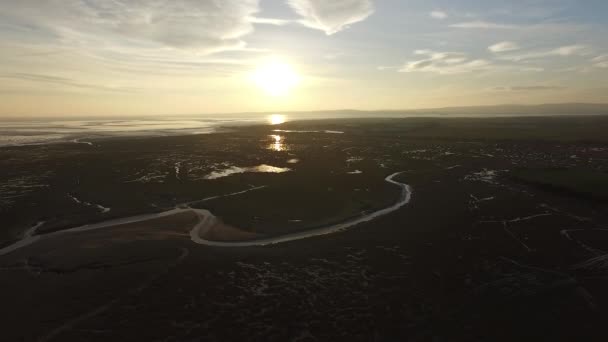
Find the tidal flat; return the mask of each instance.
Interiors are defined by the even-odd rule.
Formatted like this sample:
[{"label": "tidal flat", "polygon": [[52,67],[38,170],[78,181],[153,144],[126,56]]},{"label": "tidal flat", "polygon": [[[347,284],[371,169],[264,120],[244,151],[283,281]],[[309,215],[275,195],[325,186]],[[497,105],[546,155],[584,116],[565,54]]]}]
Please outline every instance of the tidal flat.
[{"label": "tidal flat", "polygon": [[[0,147],[0,249],[31,239],[1,256],[3,340],[71,340],[273,340],[401,340],[422,341],[605,340],[608,336],[602,324],[608,319],[608,213],[605,196],[608,165],[608,118],[599,116],[575,117],[351,119],[286,122],[282,124],[230,127],[211,134],[181,136],[86,139],[91,144],[69,143]],[[191,232],[201,219],[196,210],[208,211],[218,223],[207,237],[214,241],[252,241],[308,232],[362,219],[400,203],[403,189],[386,180],[392,175],[394,181],[411,187],[411,199],[394,210],[330,234],[259,246],[227,248],[197,244]]]}]

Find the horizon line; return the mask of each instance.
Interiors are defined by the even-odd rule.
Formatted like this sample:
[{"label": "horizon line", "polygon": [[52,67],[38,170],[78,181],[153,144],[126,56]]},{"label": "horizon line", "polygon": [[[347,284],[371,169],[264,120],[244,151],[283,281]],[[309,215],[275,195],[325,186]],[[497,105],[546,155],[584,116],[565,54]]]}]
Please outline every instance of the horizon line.
[{"label": "horizon line", "polygon": [[295,110],[291,110],[279,111],[281,110],[230,112],[175,113],[169,114],[129,114],[127,115],[118,113],[102,114],[41,114],[29,116],[25,116],[21,114],[0,115],[0,120],[14,119],[61,118],[110,118],[115,119],[120,116],[124,118],[143,117],[174,116],[185,116],[189,117],[193,116],[202,115],[208,116],[213,115],[244,115],[267,114],[286,114],[309,113],[351,112],[368,113],[388,112],[395,113],[415,113],[421,111],[433,111],[448,110],[471,109],[496,108],[503,107],[520,107],[529,108],[547,106],[605,106],[608,114],[608,102],[546,102],[548,103],[529,104],[507,103],[492,105],[469,105],[434,107],[422,107],[395,109],[355,109],[351,108],[331,109]]}]

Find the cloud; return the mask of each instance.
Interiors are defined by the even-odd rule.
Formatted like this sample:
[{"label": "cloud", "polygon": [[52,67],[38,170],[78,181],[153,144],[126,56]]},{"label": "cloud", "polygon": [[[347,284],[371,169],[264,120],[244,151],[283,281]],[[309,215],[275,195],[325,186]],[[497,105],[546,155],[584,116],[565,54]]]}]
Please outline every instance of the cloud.
[{"label": "cloud", "polygon": [[472,20],[474,21],[469,21],[452,24],[449,27],[453,28],[475,30],[492,30],[515,31],[529,35],[533,34],[543,36],[547,35],[580,34],[591,29],[588,25],[577,23],[555,22],[547,21],[531,24],[517,23],[519,24],[509,23],[503,23],[481,20]]},{"label": "cloud", "polygon": [[[514,73],[521,72],[529,73],[532,72],[542,72],[546,70],[541,67],[525,65],[519,65],[512,63],[499,62],[501,58],[490,60],[478,58],[474,58],[463,52],[439,52],[431,50],[415,50],[414,55],[423,57],[419,59],[407,62],[403,65],[397,68],[399,72],[407,73],[418,72],[434,73],[444,75],[449,75],[473,72],[494,72],[498,71]],[[382,67],[378,70],[385,70],[390,69],[390,67]]]},{"label": "cloud", "polygon": [[568,46],[563,46],[550,51],[550,54],[554,55],[563,56],[568,56],[585,54],[586,49],[587,51],[587,46],[581,45],[572,45]]},{"label": "cloud", "polygon": [[600,55],[602,56],[598,56],[592,59],[593,65],[594,67],[601,68],[608,68],[608,55]]},{"label": "cloud", "polygon": [[289,20],[274,18],[250,17],[249,20],[251,23],[258,24],[264,24],[277,26],[281,26],[289,24],[291,21]]},{"label": "cloud", "polygon": [[465,53],[457,52],[437,52],[429,50],[416,50],[414,54],[425,56],[426,58],[419,60],[407,62],[404,66],[399,69],[399,72],[409,73],[412,72],[425,72],[441,74],[455,74],[486,70],[490,69],[493,64],[489,61],[481,59],[470,59]]},{"label": "cloud", "polygon": [[82,88],[90,89],[113,92],[132,92],[137,90],[134,88],[110,86],[99,85],[95,84],[81,83],[69,78],[48,75],[27,73],[8,73],[6,74],[0,74],[0,78],[4,78],[24,81],[48,83],[49,84],[64,86],[75,89],[84,89]]},{"label": "cloud", "polygon": [[549,50],[539,51],[535,51],[521,54],[509,55],[502,55],[499,59],[507,60],[515,62],[519,62],[527,60],[547,58],[548,57],[559,57],[580,56],[584,56],[589,54],[590,48],[585,45],[580,45],[575,45],[563,46]]},{"label": "cloud", "polygon": [[374,7],[371,0],[334,0],[330,1],[326,0],[288,0],[288,4],[302,17],[301,23],[308,27],[324,31],[327,35],[331,35],[348,28],[349,25],[366,20],[374,11]]},{"label": "cloud", "polygon": [[557,90],[566,89],[566,87],[560,86],[535,85],[531,85],[533,86],[501,86],[492,88],[492,90],[499,91],[512,91],[516,92],[523,91],[540,91]]},{"label": "cloud", "polygon": [[471,21],[467,22],[457,23],[449,26],[454,28],[471,29],[509,29],[507,30],[514,29],[518,29],[519,27],[515,25],[503,24],[484,21]]},{"label": "cloud", "polygon": [[401,66],[377,66],[376,69],[380,71],[390,70],[397,69],[401,69]]},{"label": "cloud", "polygon": [[100,44],[105,45],[118,45],[156,48],[165,47],[196,51],[203,54],[209,54],[220,51],[240,49],[246,45],[242,38],[254,31],[252,18],[259,10],[258,0],[232,0],[212,1],[184,0],[159,0],[155,1],[137,0],[119,0],[107,1],[97,0],[81,1],[51,0],[43,1],[23,0],[3,6],[3,15],[23,27],[35,28],[42,34],[52,36],[65,45],[77,45],[84,46]]},{"label": "cloud", "polygon": [[507,52],[510,51],[519,50],[520,48],[517,43],[506,41],[498,43],[497,43],[488,47],[489,50],[495,53]]},{"label": "cloud", "polygon": [[446,12],[440,11],[433,11],[429,14],[431,18],[442,20],[448,18],[448,14]]}]

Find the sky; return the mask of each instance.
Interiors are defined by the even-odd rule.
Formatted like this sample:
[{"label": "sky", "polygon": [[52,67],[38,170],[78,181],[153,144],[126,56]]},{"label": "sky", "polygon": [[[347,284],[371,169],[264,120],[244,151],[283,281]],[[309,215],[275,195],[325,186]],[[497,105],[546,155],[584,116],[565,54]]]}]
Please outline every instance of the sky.
[{"label": "sky", "polygon": [[21,0],[0,2],[0,116],[89,115],[174,115],[261,111],[266,112],[348,109],[371,110],[390,110],[455,106],[573,102],[608,103],[608,1],[601,0],[337,0]]}]

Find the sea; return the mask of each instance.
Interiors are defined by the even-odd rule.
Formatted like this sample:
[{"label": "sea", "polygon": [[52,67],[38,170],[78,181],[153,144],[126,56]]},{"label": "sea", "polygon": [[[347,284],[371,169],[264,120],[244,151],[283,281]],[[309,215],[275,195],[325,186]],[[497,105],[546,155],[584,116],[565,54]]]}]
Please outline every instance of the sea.
[{"label": "sea", "polygon": [[287,119],[279,119],[284,116],[277,114],[272,115],[224,116],[173,117],[165,118],[154,117],[144,118],[88,118],[84,119],[66,118],[40,119],[14,119],[0,120],[0,147],[12,146],[35,145],[70,142],[79,143],[91,143],[87,140],[95,140],[114,137],[159,136],[184,135],[213,133],[221,127],[256,124],[283,122]]}]

